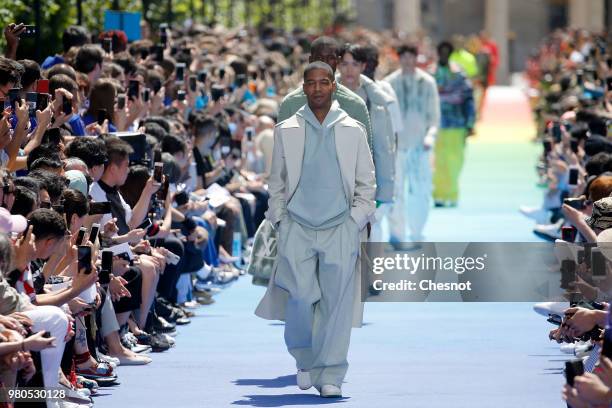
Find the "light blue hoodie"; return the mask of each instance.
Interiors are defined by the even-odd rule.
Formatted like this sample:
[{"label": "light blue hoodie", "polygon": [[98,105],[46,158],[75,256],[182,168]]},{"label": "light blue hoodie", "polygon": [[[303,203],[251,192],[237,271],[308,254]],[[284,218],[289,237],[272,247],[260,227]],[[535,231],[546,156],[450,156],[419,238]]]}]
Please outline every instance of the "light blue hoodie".
[{"label": "light blue hoodie", "polygon": [[287,205],[288,214],[295,221],[302,225],[318,230],[330,228],[343,223],[350,214],[350,206],[344,190],[341,171],[337,155],[335,140],[334,125],[349,115],[340,108],[335,100],[322,125],[306,103],[296,114],[305,121],[305,141],[301,175],[295,192]]}]

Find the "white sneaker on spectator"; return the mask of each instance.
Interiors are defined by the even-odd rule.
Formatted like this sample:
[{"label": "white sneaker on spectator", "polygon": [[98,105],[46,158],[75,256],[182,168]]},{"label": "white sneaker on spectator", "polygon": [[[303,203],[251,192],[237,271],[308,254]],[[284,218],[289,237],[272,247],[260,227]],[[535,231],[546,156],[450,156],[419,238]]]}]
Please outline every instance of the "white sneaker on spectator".
[{"label": "white sneaker on spectator", "polygon": [[81,388],[83,389],[76,389],[70,388],[60,383],[58,387],[65,392],[65,398],[70,401],[76,403],[87,404],[92,403],[90,396],[91,392],[87,389]]},{"label": "white sneaker on spectator", "polygon": [[232,264],[238,261],[240,261],[240,258],[236,256],[229,256],[219,255],[219,260],[221,263],[228,264]]},{"label": "white sneaker on spectator", "polygon": [[184,303],[181,306],[187,309],[195,309],[199,307],[200,305],[198,302],[194,301],[188,301]]},{"label": "white sneaker on spectator", "polygon": [[200,280],[205,281],[209,276],[212,270],[212,268],[210,265],[204,264],[204,265],[201,269],[196,272],[196,277]]},{"label": "white sneaker on spectator", "polygon": [[171,346],[175,346],[176,342],[176,340],[170,335],[166,333],[160,333],[160,337],[161,335],[170,345]]},{"label": "white sneaker on spectator", "polygon": [[544,316],[547,317],[551,314],[557,315],[563,317],[564,311],[570,307],[569,302],[541,302],[534,304],[533,308],[535,312]]},{"label": "white sneaker on spectator", "polygon": [[524,206],[520,206],[519,210],[522,214],[528,218],[533,219],[538,224],[547,224],[550,220],[550,214],[547,210],[540,208]]},{"label": "white sneaker on spectator", "polygon": [[101,362],[105,362],[110,365],[113,369],[114,371],[119,364],[119,359],[112,357],[108,356],[98,352],[97,354],[98,356],[98,360]]},{"label": "white sneaker on spectator", "polygon": [[575,353],[576,345],[575,343],[564,343],[560,345],[560,351],[566,354],[571,354],[573,355]]},{"label": "white sneaker on spectator", "polygon": [[342,397],[342,393],[340,387],[334,385],[326,384],[321,387],[320,393],[321,397],[328,398],[337,398]]},{"label": "white sneaker on spectator", "polygon": [[307,390],[311,388],[312,384],[310,374],[308,370],[298,370],[296,375],[296,379],[298,387],[302,390]]},{"label": "white sneaker on spectator", "polygon": [[560,230],[564,220],[561,219],[555,223],[551,224],[539,224],[534,227],[533,232],[538,236],[545,239],[552,241],[556,240],[561,238],[561,230]]},{"label": "white sneaker on spectator", "polygon": [[151,350],[151,346],[146,345],[136,344],[130,350],[135,353],[146,353],[150,351]]},{"label": "white sneaker on spectator", "polygon": [[100,360],[111,364],[119,365],[119,359],[115,357],[112,357],[108,355],[101,353],[98,350],[97,354]]},{"label": "white sneaker on spectator", "polygon": [[591,351],[593,348],[593,344],[590,342],[583,342],[585,343],[580,344],[582,343],[577,344],[574,350],[574,355],[579,358],[582,358],[590,355]]}]

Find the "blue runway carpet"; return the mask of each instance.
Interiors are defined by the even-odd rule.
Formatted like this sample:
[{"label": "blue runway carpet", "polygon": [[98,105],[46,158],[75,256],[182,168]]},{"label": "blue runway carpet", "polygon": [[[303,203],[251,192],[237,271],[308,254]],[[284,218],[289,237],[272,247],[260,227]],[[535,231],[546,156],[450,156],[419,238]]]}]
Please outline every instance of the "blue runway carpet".
[{"label": "blue runway carpet", "polygon": [[[365,305],[365,327],[353,330],[349,359],[350,365],[343,391],[345,398],[338,400],[320,399],[315,390],[300,391],[295,384],[294,365],[283,344],[283,325],[255,318],[253,311],[264,289],[252,286],[248,277],[244,277],[216,297],[217,304],[199,309],[191,325],[180,328],[176,348],[165,353],[152,355],[154,362],[147,367],[118,367],[121,386],[101,390],[102,396],[96,398],[96,407],[140,407],[300,407],[319,405],[379,408],[396,407],[549,408],[565,406],[560,397],[563,363],[568,357],[560,353],[557,345],[549,342],[547,336],[552,326],[532,311],[529,303],[383,303]],[[520,204],[538,204],[541,198],[533,170],[538,148],[524,141],[504,143],[470,143],[467,150],[466,165],[462,179],[462,199],[458,209],[433,210],[426,231],[426,237],[432,241],[534,241],[530,231],[533,225],[516,211]]]}]

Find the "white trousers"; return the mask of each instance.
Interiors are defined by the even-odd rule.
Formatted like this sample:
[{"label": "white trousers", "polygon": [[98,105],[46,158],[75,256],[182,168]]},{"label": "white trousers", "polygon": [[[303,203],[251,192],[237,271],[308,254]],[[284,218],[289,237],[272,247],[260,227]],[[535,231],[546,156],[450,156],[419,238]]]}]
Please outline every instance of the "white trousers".
[{"label": "white trousers", "polygon": [[338,226],[323,230],[314,230],[301,225],[287,217],[281,223],[279,229],[278,254],[278,267],[274,283],[290,293],[286,308],[285,340],[288,350],[295,359],[298,369],[310,370],[311,379],[314,386],[332,385],[341,386],[348,368],[347,357],[353,317],[355,267],[360,243],[358,225],[350,218]]},{"label": "white trousers", "polygon": [[424,240],[423,232],[431,206],[432,188],[432,172],[430,162],[430,153],[421,147],[405,150],[398,150],[396,161],[395,186],[395,197],[390,216],[390,231],[391,239],[402,242],[406,241],[406,219],[410,230],[410,240],[416,242]]},{"label": "white trousers", "polygon": [[[33,321],[32,331],[35,333],[43,330],[49,333],[55,339],[56,347],[49,348],[45,349],[40,352],[43,378],[45,388],[58,387],[59,383],[59,371],[65,345],[64,339],[67,333],[68,327],[68,319],[64,311],[58,307],[54,306],[36,306],[31,310],[22,312]],[[56,402],[47,401],[48,408],[57,406]]]}]

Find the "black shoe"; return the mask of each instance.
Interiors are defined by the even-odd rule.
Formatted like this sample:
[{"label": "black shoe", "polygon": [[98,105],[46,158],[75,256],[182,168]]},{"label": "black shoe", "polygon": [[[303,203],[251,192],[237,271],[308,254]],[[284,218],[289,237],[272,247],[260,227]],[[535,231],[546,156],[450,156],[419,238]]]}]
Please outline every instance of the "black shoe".
[{"label": "black shoe", "polygon": [[175,332],[176,325],[172,323],[167,322],[166,320],[161,317],[156,316],[154,313],[149,313],[145,329],[146,332],[150,333],[154,332],[159,333],[171,333]]},{"label": "black shoe", "polygon": [[171,346],[166,340],[163,336],[161,336],[157,333],[150,335],[149,344],[151,347],[151,351],[154,352],[162,352],[167,350],[171,348]]}]

